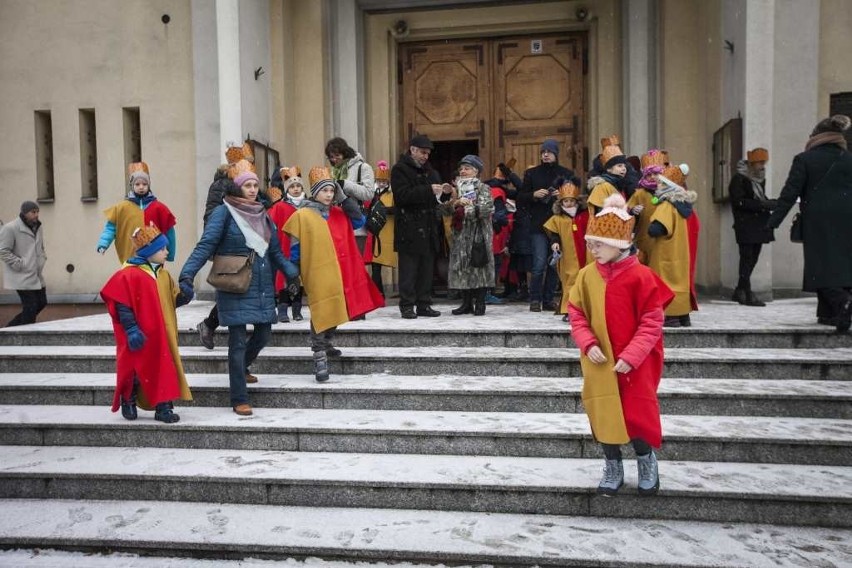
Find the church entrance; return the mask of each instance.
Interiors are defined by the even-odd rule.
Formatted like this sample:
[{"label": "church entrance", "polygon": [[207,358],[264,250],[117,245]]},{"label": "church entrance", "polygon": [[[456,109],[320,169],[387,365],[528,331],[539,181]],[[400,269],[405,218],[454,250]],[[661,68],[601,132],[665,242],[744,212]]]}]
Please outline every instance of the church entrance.
[{"label": "church entrance", "polygon": [[586,33],[566,33],[557,35],[535,35],[498,38],[437,41],[401,44],[399,50],[400,110],[400,140],[407,140],[416,132],[427,134],[436,144],[432,162],[446,182],[450,179],[458,159],[470,150],[477,149],[486,166],[485,179],[489,178],[497,163],[516,158],[519,176],[527,166],[539,163],[539,146],[544,138],[553,138],[561,144],[560,162],[582,176],[585,170],[585,83]]}]

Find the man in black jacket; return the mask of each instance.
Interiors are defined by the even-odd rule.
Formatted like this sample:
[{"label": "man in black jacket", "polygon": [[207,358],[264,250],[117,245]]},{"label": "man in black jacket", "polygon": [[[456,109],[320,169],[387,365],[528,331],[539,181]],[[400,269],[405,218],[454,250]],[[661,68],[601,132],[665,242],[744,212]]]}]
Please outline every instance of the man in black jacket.
[{"label": "man in black jacket", "polygon": [[729,190],[734,221],[734,231],[739,250],[739,279],[732,300],[742,305],[762,307],[766,305],[753,294],[751,288],[750,277],[757,263],[763,244],[774,241],[773,230],[765,227],[770,217],[770,211],[776,206],[776,200],[767,198],[765,192],[765,165],[768,160],[768,151],[763,148],[756,148],[747,152],[747,160],[740,160],[737,165],[737,172],[730,181]]},{"label": "man in black jacket", "polygon": [[558,164],[559,144],[554,140],[549,139],[544,141],[541,147],[541,161],[539,165],[526,170],[522,186],[517,196],[517,209],[516,216],[528,217],[530,226],[530,241],[532,252],[532,275],[529,287],[530,299],[530,311],[539,312],[543,309],[547,311],[555,311],[554,297],[555,289],[558,278],[555,268],[549,265],[550,242],[542,226],[554,212],[552,208],[556,193],[554,183],[557,178],[571,179],[574,172]]},{"label": "man in black jacket", "polygon": [[401,316],[406,319],[413,319],[419,316],[436,318],[441,313],[431,308],[431,295],[434,257],[439,237],[436,212],[439,197],[444,191],[437,174],[427,163],[434,146],[426,135],[416,135],[410,140],[408,152],[402,155],[391,171],[391,185],[396,211],[394,248],[398,255],[398,266],[400,299],[399,304]]}]

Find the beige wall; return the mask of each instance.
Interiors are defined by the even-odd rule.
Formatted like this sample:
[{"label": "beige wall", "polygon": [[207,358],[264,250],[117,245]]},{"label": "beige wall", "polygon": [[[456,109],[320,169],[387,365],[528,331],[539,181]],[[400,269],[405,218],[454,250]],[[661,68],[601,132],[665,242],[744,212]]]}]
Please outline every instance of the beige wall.
[{"label": "beige wall", "polygon": [[[569,1],[446,10],[372,14],[366,15],[365,38],[367,84],[366,103],[367,108],[366,153],[369,160],[389,159],[393,163],[406,142],[399,139],[398,117],[399,107],[396,74],[398,41],[413,41],[449,38],[493,36],[545,32],[588,30],[590,43],[589,110],[587,129],[589,140],[597,140],[601,132],[616,132],[621,130],[621,50],[619,42],[620,24],[619,2],[615,0],[600,0],[594,3]],[[408,22],[410,32],[407,37],[398,39],[391,36],[390,29],[399,18]],[[579,6],[590,7],[589,16],[585,22],[578,22],[574,15]]]},{"label": "beige wall", "polygon": [[659,9],[661,30],[660,40],[661,146],[669,151],[674,163],[688,163],[690,171],[687,181],[689,188],[699,194],[696,210],[703,224],[700,236],[696,282],[703,287],[719,287],[720,250],[718,245],[720,237],[719,208],[712,200],[712,134],[720,125],[720,57],[722,50],[719,34],[721,28],[719,0],[661,0]]},{"label": "beige wall", "polygon": [[829,98],[832,93],[852,92],[852,74],[849,69],[848,57],[852,50],[852,3],[847,0],[821,0],[819,48],[820,54],[819,85],[819,115],[824,118],[829,112]]},{"label": "beige wall", "polygon": [[[48,258],[46,273],[48,294],[83,294],[92,299],[118,264],[112,249],[103,258],[94,251],[104,220],[101,210],[122,198],[125,186],[122,107],[140,107],[143,159],[151,165],[152,189],[178,216],[177,233],[179,261],[185,257],[194,238],[195,185],[190,1],[140,0],[76,0],[70,3],[45,0],[3,0],[0,4],[0,100],[0,178],[4,188],[0,195],[0,214],[5,222],[16,216],[21,200],[36,198],[33,111],[49,109],[52,113],[55,184],[55,203],[40,206]],[[97,203],[81,203],[81,190],[78,111],[81,107],[96,109],[99,197]],[[163,25],[161,15],[170,14],[171,23]],[[77,267],[71,275],[64,268],[70,263]],[[183,224],[181,218],[194,220]]]}]

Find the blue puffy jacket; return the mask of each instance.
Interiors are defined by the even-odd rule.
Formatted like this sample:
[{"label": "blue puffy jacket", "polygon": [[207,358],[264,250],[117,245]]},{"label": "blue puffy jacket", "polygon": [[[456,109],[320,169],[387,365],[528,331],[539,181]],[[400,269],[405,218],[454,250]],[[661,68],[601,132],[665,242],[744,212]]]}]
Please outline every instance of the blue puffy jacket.
[{"label": "blue puffy jacket", "polygon": [[[253,275],[249,289],[244,294],[235,294],[216,290],[216,297],[220,323],[224,326],[261,323],[272,323],[276,321],[274,278],[275,270],[281,270],[289,280],[298,276],[298,267],[283,256],[274,224],[267,218],[271,234],[268,250],[263,257],[256,256],[252,267]],[[211,212],[201,237],[183,267],[178,280],[192,280],[205,263],[216,254],[248,256],[251,251],[236,223],[225,205],[220,205]]]}]

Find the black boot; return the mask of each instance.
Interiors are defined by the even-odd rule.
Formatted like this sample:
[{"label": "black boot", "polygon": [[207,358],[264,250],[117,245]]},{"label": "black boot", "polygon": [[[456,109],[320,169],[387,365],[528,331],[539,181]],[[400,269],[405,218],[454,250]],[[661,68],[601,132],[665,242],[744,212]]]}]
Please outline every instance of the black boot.
[{"label": "black boot", "polygon": [[764,307],[767,305],[758,299],[751,290],[747,290],[745,295],[746,297],[744,305],[748,306],[759,307]]},{"label": "black boot", "polygon": [[459,292],[462,298],[462,304],[457,308],[451,311],[453,315],[460,315],[469,314],[473,312],[472,296],[472,290],[468,289],[464,289]]},{"label": "black boot", "polygon": [[177,423],[180,419],[179,415],[173,412],[173,405],[169,402],[165,402],[156,405],[155,410],[155,420],[167,423]]},{"label": "black boot", "polygon": [[485,300],[486,292],[487,288],[478,288],[473,290],[473,314],[476,316],[481,316],[485,314],[486,307]]},{"label": "black boot", "polygon": [[294,299],[291,304],[292,312],[292,321],[301,321],[304,319],[301,313],[302,305],[301,298],[297,299],[299,300]]},{"label": "black boot", "polygon": [[737,287],[734,291],[733,296],[732,294],[731,300],[738,303],[738,304],[745,305],[747,300],[747,294],[745,288]]},{"label": "black boot", "polygon": [[122,415],[126,420],[136,420],[138,416],[136,402],[136,398],[138,390],[139,384],[138,378],[134,377],[132,391],[129,399],[120,398],[120,403]]}]

